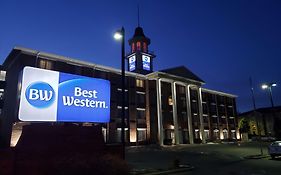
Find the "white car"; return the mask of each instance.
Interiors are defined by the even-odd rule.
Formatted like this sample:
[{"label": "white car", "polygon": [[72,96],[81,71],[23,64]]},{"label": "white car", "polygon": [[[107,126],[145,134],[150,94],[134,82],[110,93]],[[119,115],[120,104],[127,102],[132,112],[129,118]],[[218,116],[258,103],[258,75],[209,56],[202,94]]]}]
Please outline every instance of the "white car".
[{"label": "white car", "polygon": [[271,143],[268,148],[268,152],[272,158],[273,159],[277,156],[281,156],[281,141],[276,141],[272,143]]}]

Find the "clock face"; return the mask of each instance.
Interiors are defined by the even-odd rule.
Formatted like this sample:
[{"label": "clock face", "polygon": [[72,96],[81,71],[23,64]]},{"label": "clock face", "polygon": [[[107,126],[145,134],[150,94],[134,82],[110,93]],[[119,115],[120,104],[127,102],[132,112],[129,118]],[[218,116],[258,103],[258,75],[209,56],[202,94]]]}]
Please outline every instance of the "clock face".
[{"label": "clock face", "polygon": [[130,57],[129,58],[129,71],[134,71],[136,67],[135,62],[136,64],[136,56],[135,55]]},{"label": "clock face", "polygon": [[150,57],[145,55],[142,55],[142,59],[143,69],[146,70],[150,71],[151,70],[150,65]]}]

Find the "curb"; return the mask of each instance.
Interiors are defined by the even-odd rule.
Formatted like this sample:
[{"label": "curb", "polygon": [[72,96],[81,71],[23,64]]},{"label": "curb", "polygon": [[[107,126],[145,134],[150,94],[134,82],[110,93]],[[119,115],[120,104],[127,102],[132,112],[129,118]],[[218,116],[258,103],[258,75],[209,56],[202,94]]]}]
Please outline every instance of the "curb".
[{"label": "curb", "polygon": [[242,158],[247,159],[261,159],[271,157],[268,155],[248,155],[250,156],[245,156]]},{"label": "curb", "polygon": [[190,171],[194,169],[194,167],[190,166],[191,167],[181,168],[180,168],[169,170],[160,171],[148,173],[140,174],[143,175],[168,175],[172,173],[177,173]]}]

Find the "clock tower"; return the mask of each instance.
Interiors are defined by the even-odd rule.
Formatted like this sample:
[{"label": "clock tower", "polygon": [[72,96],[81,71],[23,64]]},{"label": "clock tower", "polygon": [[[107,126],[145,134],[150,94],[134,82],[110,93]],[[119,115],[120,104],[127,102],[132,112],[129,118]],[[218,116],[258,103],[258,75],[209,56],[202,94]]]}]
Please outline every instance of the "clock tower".
[{"label": "clock tower", "polygon": [[148,52],[148,46],[150,43],[150,39],[144,35],[143,29],[141,27],[137,27],[135,30],[134,36],[130,39],[129,40],[129,44],[131,48],[130,54],[128,56],[127,54],[128,66],[128,71],[143,74],[147,74],[153,72],[153,60],[155,56],[154,54]]}]

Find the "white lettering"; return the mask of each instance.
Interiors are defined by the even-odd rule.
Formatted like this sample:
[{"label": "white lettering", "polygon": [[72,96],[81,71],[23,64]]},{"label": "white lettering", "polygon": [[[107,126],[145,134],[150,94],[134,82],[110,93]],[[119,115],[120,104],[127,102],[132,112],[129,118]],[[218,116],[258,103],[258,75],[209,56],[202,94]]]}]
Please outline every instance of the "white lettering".
[{"label": "white lettering", "polygon": [[29,99],[32,100],[37,100],[39,97],[38,90],[36,89],[30,89],[29,94]]},{"label": "white lettering", "polygon": [[44,90],[44,92],[43,94],[43,90],[39,90],[39,94],[40,100],[43,100],[48,101],[52,98],[53,92],[51,91],[49,91],[49,97],[48,95],[48,91]]},{"label": "white lettering", "polygon": [[74,96],[80,97],[81,96],[85,97],[86,98],[97,98],[97,91],[95,90],[87,91],[89,90],[83,90],[79,87],[75,87],[74,92]]},{"label": "white lettering", "polygon": [[78,87],[75,87],[74,97],[75,96],[81,96],[81,91],[82,89]]},{"label": "white lettering", "polygon": [[63,102],[64,106],[71,106],[73,104],[74,98],[72,97],[67,96],[63,96]]},{"label": "white lettering", "polygon": [[66,106],[71,106],[73,105],[79,107],[85,107],[89,108],[87,107],[96,108],[108,108],[105,101],[100,101],[85,99],[80,99],[68,96],[64,96],[62,97],[63,103],[63,105]]}]

